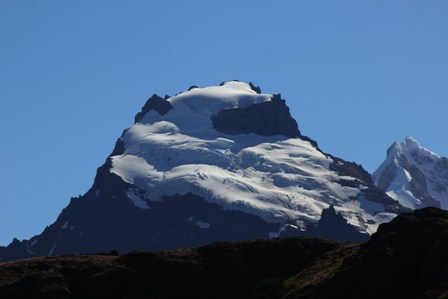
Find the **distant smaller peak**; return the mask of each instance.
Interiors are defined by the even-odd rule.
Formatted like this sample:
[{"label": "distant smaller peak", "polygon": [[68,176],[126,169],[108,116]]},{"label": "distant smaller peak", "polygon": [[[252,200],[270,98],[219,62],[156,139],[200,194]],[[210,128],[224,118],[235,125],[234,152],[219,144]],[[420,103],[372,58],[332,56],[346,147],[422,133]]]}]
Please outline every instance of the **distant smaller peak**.
[{"label": "distant smaller peak", "polygon": [[405,151],[411,151],[415,149],[420,147],[420,145],[417,140],[410,136],[406,136],[404,140],[405,141],[395,141],[389,148],[387,152],[389,157],[391,155],[396,155]]},{"label": "distant smaller peak", "polygon": [[440,157],[436,154],[421,146],[419,142],[414,138],[411,136],[406,136],[404,140],[405,141],[396,141],[391,145],[387,151],[387,155],[389,156],[406,155],[415,155],[417,152],[420,156],[421,155],[431,156],[432,158],[436,158]]}]

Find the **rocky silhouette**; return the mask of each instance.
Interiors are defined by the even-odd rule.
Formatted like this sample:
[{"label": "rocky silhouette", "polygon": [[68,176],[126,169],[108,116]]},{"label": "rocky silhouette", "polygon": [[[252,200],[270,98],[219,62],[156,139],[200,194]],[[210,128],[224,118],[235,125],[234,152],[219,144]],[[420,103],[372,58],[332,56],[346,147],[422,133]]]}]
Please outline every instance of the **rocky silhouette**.
[{"label": "rocky silhouette", "polygon": [[30,259],[0,264],[0,297],[5,299],[12,298],[197,298],[411,298],[447,298],[448,294],[448,212],[434,208],[427,208],[411,213],[403,213],[389,223],[383,224],[367,243],[361,245],[313,238],[281,238],[239,242],[220,242],[194,249],[156,252],[134,252],[120,256],[115,252],[93,255],[69,255]]}]

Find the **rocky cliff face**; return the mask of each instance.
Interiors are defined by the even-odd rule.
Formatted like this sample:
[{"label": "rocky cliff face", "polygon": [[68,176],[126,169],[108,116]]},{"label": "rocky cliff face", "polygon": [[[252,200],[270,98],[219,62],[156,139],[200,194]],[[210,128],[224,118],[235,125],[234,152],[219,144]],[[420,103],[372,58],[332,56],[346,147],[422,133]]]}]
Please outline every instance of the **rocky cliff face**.
[{"label": "rocky cliff face", "polygon": [[151,96],[143,107],[141,111],[135,116],[135,123],[139,122],[146,114],[152,110],[156,111],[157,112],[161,115],[165,115],[167,113],[173,108],[171,103],[166,99],[161,97],[156,94],[155,94]]},{"label": "rocky cliff face", "polygon": [[[93,186],[81,197],[72,199],[53,224],[29,240],[16,241],[7,247],[0,247],[0,262],[26,257],[117,250],[122,253],[137,250],[160,250],[192,247],[220,240],[241,240],[285,236],[317,236],[359,242],[375,231],[378,225],[395,217],[403,208],[373,185],[370,175],[360,166],[322,152],[315,141],[301,134],[284,101],[279,96],[261,93],[260,88],[246,83],[232,81],[216,86],[202,88],[194,87],[173,97],[152,96],[136,116],[134,125],[124,131],[111,154],[98,170]],[[331,230],[332,224],[341,229]],[[324,212],[331,206],[330,213]]]},{"label": "rocky cliff face", "polygon": [[257,104],[253,104],[246,107],[231,108],[225,109],[212,116],[213,127],[218,131],[229,135],[248,134],[252,133],[263,136],[283,135],[292,138],[296,138],[301,136],[297,123],[291,116],[284,100],[282,100],[280,95],[274,95],[270,101]]},{"label": "rocky cliff face", "polygon": [[448,158],[439,156],[420,146],[418,142],[411,137],[407,137],[403,142],[395,142],[388,150],[386,159],[373,175],[376,185],[401,204],[409,208],[413,209],[430,206],[448,208]]}]

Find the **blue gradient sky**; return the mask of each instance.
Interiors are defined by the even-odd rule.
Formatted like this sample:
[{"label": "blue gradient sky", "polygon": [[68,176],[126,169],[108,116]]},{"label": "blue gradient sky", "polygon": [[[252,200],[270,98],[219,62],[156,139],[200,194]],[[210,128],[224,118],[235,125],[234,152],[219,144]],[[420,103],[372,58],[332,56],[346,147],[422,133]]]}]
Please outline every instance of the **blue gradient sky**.
[{"label": "blue gradient sky", "polygon": [[193,85],[204,86],[218,84],[225,80],[236,79],[255,82],[265,93],[281,93],[303,133],[317,140],[323,150],[340,157],[360,163],[369,171],[375,170],[385,157],[385,151],[392,142],[411,134],[424,146],[441,155],[448,157],[448,1],[218,1],[119,1],[1,0],[0,7],[0,245],[6,245],[14,236],[22,240],[40,232],[53,222],[72,196],[83,194],[91,186],[96,170],[106,159],[124,128],[131,126],[134,116],[152,93],[173,95]]}]

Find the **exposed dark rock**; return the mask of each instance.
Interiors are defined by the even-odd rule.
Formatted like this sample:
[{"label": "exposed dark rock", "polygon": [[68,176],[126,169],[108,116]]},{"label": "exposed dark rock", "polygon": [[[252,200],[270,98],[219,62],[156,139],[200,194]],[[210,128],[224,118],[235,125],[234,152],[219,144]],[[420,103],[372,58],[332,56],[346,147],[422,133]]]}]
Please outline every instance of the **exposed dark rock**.
[{"label": "exposed dark rock", "polygon": [[373,185],[369,185],[367,189],[364,190],[364,194],[368,200],[379,203],[384,204],[385,210],[387,212],[395,213],[397,214],[411,211],[411,209],[402,206],[396,201],[390,197],[385,193],[378,188]]},{"label": "exposed dark rock", "polygon": [[249,84],[250,88],[258,94],[261,94],[261,88],[259,86],[255,86],[252,82],[249,82]]},{"label": "exposed dark rock", "polygon": [[250,105],[246,107],[238,108],[225,109],[216,115],[212,117],[213,127],[218,131],[229,135],[246,134],[253,133],[264,136],[282,135],[293,138],[301,136],[297,123],[290,114],[289,109],[279,95],[275,95],[271,101]]},{"label": "exposed dark rock", "polygon": [[127,130],[124,130],[121,136],[116,142],[115,146],[110,156],[113,156],[120,155],[124,154],[125,150],[125,144],[121,138],[122,137],[124,136]]},{"label": "exposed dark rock", "polygon": [[384,191],[388,189],[390,182],[392,182],[397,174],[398,168],[393,165],[394,164],[390,164],[385,167],[385,168],[382,173],[381,176],[377,177],[377,181],[376,184],[378,188]]},{"label": "exposed dark rock", "polygon": [[424,174],[420,169],[413,165],[409,165],[407,168],[412,178],[409,184],[410,185],[410,189],[412,193],[416,198],[420,199],[425,206],[436,207],[440,208],[440,202],[434,199],[429,192],[429,189],[426,182],[426,178]]},{"label": "exposed dark rock", "polygon": [[170,111],[173,108],[170,102],[163,98],[162,98],[156,94],[153,94],[147,101],[140,112],[135,116],[135,123],[139,122],[149,111],[153,110],[157,111],[160,115],[164,115]]},{"label": "exposed dark rock", "polygon": [[434,167],[434,169],[442,174],[443,176],[448,177],[448,158],[444,157],[442,157],[436,161]]},{"label": "exposed dark rock", "polygon": [[360,165],[354,162],[345,161],[341,159],[328,154],[327,154],[334,162],[330,165],[330,169],[336,172],[342,176],[348,176],[356,178],[364,183],[373,185],[373,181],[371,175]]},{"label": "exposed dark rock", "polygon": [[353,226],[348,223],[340,213],[337,213],[333,205],[330,205],[329,208],[322,210],[321,218],[317,224],[318,225],[308,224],[305,231],[293,224],[288,224],[283,227],[278,237],[313,237],[322,238],[346,242],[360,243],[367,242],[369,235],[360,232]]},{"label": "exposed dark rock", "polygon": [[27,252],[26,241],[19,241],[18,239],[14,238],[12,242],[6,247],[2,246],[0,246],[0,262],[5,262],[5,261],[21,259],[26,258],[30,256],[29,252]]},{"label": "exposed dark rock", "polygon": [[356,187],[365,186],[364,193],[367,199],[373,202],[384,204],[386,211],[395,213],[406,212],[411,211],[408,209],[403,207],[395,200],[391,198],[383,191],[374,185],[371,175],[360,165],[356,163],[343,160],[329,154],[325,154],[333,160],[330,166],[330,169],[336,172],[341,176],[347,176],[356,178],[358,180],[340,180],[337,182],[343,186]]},{"label": "exposed dark rock", "polygon": [[361,243],[367,241],[369,237],[369,235],[361,233],[357,230],[345,220],[341,214],[336,212],[334,206],[330,205],[328,209],[323,209],[322,212],[321,218],[316,229],[310,229],[307,234],[317,237],[357,243]]}]

